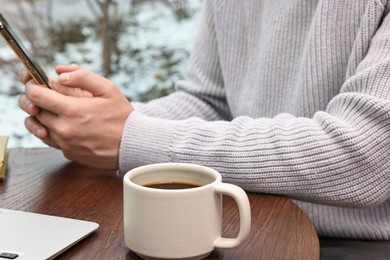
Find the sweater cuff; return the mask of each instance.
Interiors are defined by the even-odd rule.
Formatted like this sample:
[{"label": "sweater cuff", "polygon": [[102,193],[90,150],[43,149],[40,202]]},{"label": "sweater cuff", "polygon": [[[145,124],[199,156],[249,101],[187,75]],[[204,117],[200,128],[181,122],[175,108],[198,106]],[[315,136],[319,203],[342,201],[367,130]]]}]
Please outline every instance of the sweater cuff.
[{"label": "sweater cuff", "polygon": [[127,119],[122,135],[119,154],[119,173],[124,174],[131,169],[140,166],[153,163],[168,162],[169,160],[174,130],[176,126],[175,121],[150,117],[134,110]]}]

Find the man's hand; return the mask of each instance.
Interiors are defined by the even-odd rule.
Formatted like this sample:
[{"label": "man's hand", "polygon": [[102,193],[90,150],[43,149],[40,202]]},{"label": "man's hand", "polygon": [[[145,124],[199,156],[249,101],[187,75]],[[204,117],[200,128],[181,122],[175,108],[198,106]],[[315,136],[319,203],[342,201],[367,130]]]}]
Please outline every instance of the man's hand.
[{"label": "man's hand", "polygon": [[124,125],[129,114],[133,111],[133,107],[114,84],[109,80],[85,70],[77,65],[58,66],[56,70],[59,75],[58,81],[50,80],[51,89],[44,88],[34,83],[32,79],[26,75],[22,75],[19,80],[26,85],[26,94],[19,99],[19,106],[30,115],[25,122],[26,128],[50,146],[58,148],[62,150],[66,158],[79,163],[103,169],[118,169],[119,146]]},{"label": "man's hand", "polygon": [[[48,136],[48,132],[46,128],[37,120],[35,116],[39,113],[39,108],[29,100],[26,95],[22,95],[19,99],[19,106],[31,116],[26,118],[25,123],[26,128],[32,133],[39,138],[43,140]],[[65,95],[71,96],[82,97],[91,97],[92,94],[82,89],[76,88],[71,88],[64,86],[53,80],[49,78],[51,88],[56,91]],[[65,66],[61,65],[56,68],[56,72],[59,74],[67,72],[71,72],[81,68],[76,64],[71,64],[73,65]],[[21,83],[26,84],[32,78],[27,71],[18,76]]]}]

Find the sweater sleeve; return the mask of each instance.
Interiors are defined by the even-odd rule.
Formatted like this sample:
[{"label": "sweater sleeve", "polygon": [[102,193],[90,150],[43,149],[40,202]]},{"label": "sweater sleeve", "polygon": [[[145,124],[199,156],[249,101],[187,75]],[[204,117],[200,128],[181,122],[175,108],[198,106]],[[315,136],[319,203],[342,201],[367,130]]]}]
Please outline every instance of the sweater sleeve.
[{"label": "sweater sleeve", "polygon": [[[214,76],[206,71],[211,66],[218,66],[218,63],[208,64],[207,56],[218,52],[216,43],[208,53],[198,46],[194,48],[196,66],[191,68],[196,83],[188,83],[182,92],[148,105],[141,105],[128,117],[122,139],[120,157],[120,167],[122,171],[145,164],[169,161],[195,163],[213,167],[223,175],[224,181],[236,184],[248,191],[281,194],[301,200],[338,206],[357,207],[370,207],[382,203],[390,198],[390,127],[390,18],[386,17],[373,38],[366,56],[342,87],[340,93],[331,100],[325,111],[319,111],[310,118],[296,117],[290,114],[280,114],[272,118],[253,118],[242,116],[229,120],[228,110],[224,103],[223,83],[220,75]],[[167,116],[171,112],[158,114],[158,108],[170,106],[181,116]],[[214,32],[209,31],[208,38]]]}]

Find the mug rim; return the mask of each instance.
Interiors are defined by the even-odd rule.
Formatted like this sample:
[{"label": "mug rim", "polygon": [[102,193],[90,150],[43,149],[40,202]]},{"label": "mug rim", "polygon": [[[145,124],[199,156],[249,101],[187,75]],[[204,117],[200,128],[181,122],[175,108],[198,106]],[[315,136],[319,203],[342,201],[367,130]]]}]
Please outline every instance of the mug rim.
[{"label": "mug rim", "polygon": [[[220,173],[214,169],[209,167],[197,164],[191,163],[175,163],[169,162],[167,163],[159,163],[149,164],[137,167],[130,170],[125,174],[123,180],[126,185],[131,186],[137,189],[146,191],[161,192],[167,193],[182,192],[190,192],[196,190],[202,189],[206,189],[211,186],[216,182],[222,182],[222,177]],[[213,177],[212,181],[206,184],[196,187],[188,189],[158,189],[144,186],[140,184],[135,183],[132,179],[142,174],[146,171],[151,171],[161,169],[162,166],[165,170],[170,168],[175,169],[181,168],[185,171],[186,169],[191,170],[200,170],[204,173],[208,174],[208,175]]]}]

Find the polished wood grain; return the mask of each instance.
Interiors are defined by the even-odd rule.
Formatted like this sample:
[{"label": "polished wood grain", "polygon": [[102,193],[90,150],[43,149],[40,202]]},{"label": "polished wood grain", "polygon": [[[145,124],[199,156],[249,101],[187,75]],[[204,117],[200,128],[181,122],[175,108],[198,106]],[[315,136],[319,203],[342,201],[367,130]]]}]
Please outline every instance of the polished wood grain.
[{"label": "polished wood grain", "polygon": [[[48,148],[19,148],[9,150],[9,158],[6,181],[0,182],[0,207],[5,208],[94,221],[100,224],[99,229],[94,233],[62,254],[58,259],[140,259],[125,246],[123,234],[123,197],[122,177],[118,177],[114,172],[101,171],[68,162],[59,151]],[[302,211],[290,200],[282,196],[255,194],[248,194],[251,203],[252,219],[252,225],[249,238],[239,247],[232,249],[215,249],[207,259],[229,259],[233,260],[242,259],[319,259],[319,244],[317,235],[312,224]],[[233,237],[238,233],[239,222],[237,208],[232,199],[224,196],[224,223],[223,234],[227,237]]]}]

